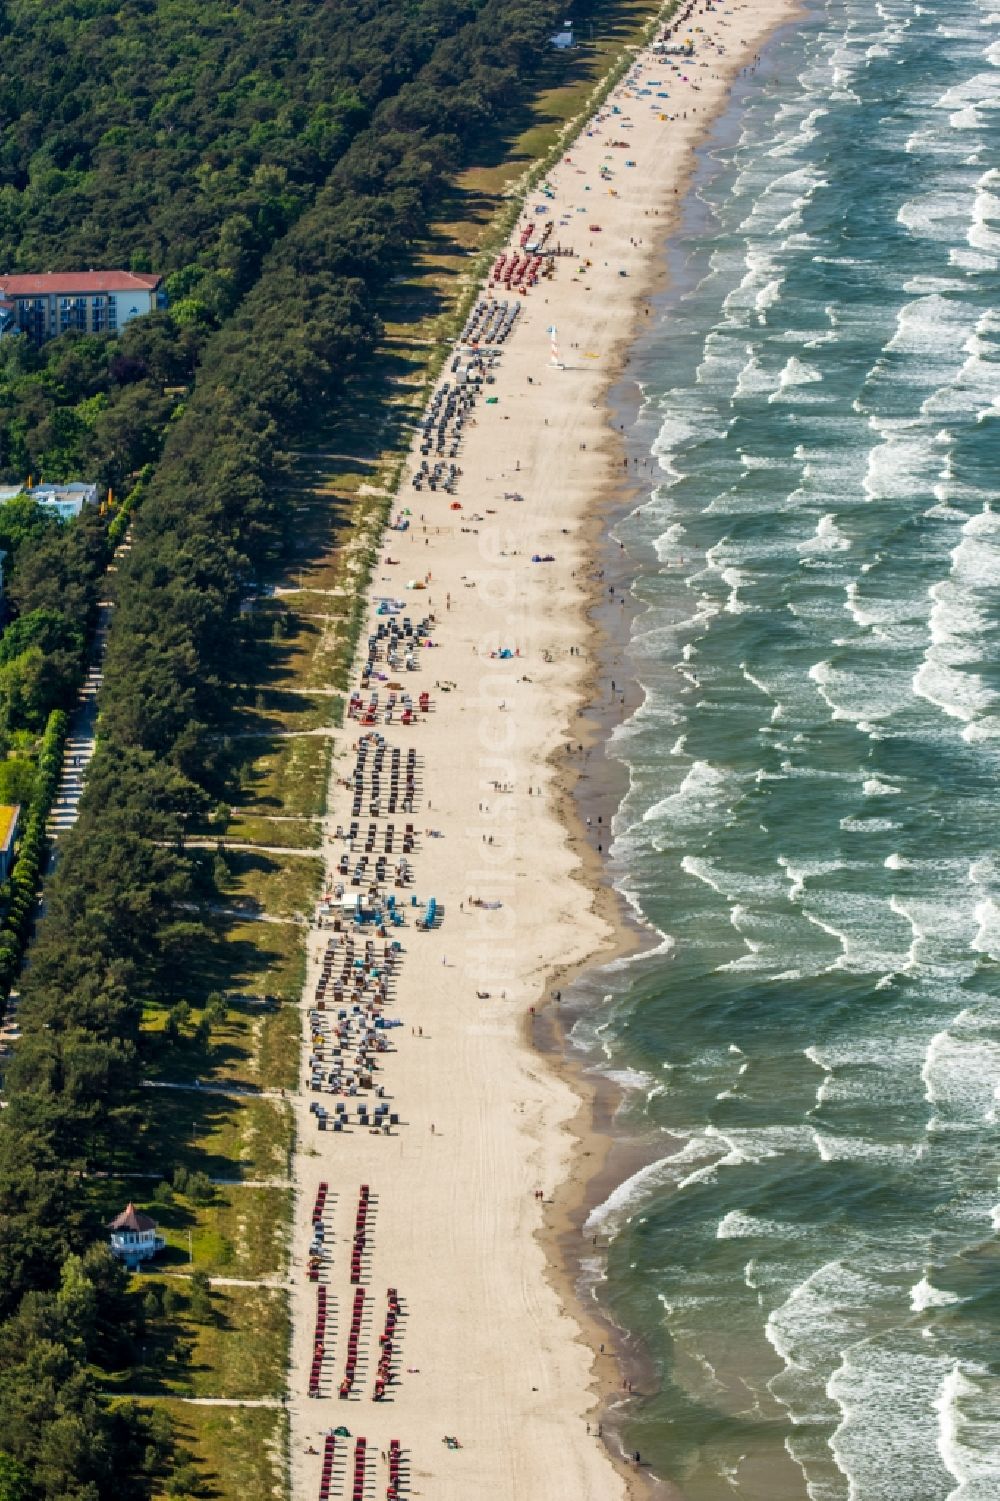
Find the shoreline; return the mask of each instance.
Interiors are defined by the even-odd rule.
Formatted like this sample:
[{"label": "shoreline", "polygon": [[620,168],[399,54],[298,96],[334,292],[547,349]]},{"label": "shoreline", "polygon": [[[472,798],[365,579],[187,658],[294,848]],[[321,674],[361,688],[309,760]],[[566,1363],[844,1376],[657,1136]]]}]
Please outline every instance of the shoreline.
[{"label": "shoreline", "polygon": [[[607,402],[626,365],[691,173],[693,152],[728,101],[731,80],[793,10],[788,0],[770,0],[756,13],[689,10],[689,26],[704,23],[690,77],[652,100],[652,86],[672,73],[670,61],[644,50],[541,186],[530,190],[519,226],[560,214],[568,243],[584,243],[519,300],[519,317],[461,439],[456,498],[408,486],[422,459],[417,435],[394,507],[411,513],[406,529],[385,532],[366,595],[362,642],[378,620],[377,600],[394,598],[431,645],[402,687],[431,695],[414,726],[383,718],[384,686],[372,731],[349,718],[336,742],[324,836],[331,885],[358,860],[364,839],[348,836],[355,751],[363,732],[419,759],[414,815],[414,850],[400,901],[402,960],[385,1012],[400,1027],[373,1066],[400,1125],[378,1133],[352,1120],[342,1135],[316,1135],[314,992],[333,936],[328,928],[310,928],[293,1173],[296,1201],[291,1260],[292,1339],[289,1394],[291,1495],[318,1495],[322,1451],[335,1424],[351,1428],[335,1462],[345,1466],[358,1435],[368,1435],[366,1485],[376,1474],[382,1495],[389,1436],[400,1443],[410,1478],[445,1501],[476,1494],[614,1501],[650,1479],[599,1442],[580,1442],[607,1413],[616,1343],[580,1298],[568,1256],[596,1181],[619,1177],[631,1145],[615,1146],[616,1087],[542,1048],[558,1029],[551,989],[639,944],[640,924],[626,913],[576,799],[597,796],[603,818],[618,801],[596,691],[604,659],[594,649],[607,578],[594,576],[610,510],[626,504]],[[370,1184],[375,1223],[364,1248],[358,1386],[337,1400],[357,1284],[345,1274],[360,1184]],[[393,1377],[382,1402],[370,1402],[386,1288],[399,1288],[401,1311]],[[330,1323],[315,1392],[317,1289],[305,1273],[321,1187],[327,1239],[319,1275]],[[440,921],[421,933],[412,920],[434,895]],[[559,365],[549,362],[550,325],[562,324]],[[346,934],[335,935],[339,968]]]},{"label": "shoreline", "polygon": [[[567,835],[586,849],[578,874],[612,929],[606,943],[568,973],[553,972],[530,1043],[577,1094],[580,1108],[570,1126],[582,1166],[559,1185],[553,1199],[554,1221],[539,1235],[548,1259],[547,1275],[564,1305],[574,1310],[596,1355],[592,1387],[609,1430],[605,1444],[630,1498],[657,1501],[683,1501],[683,1490],[649,1470],[633,1468],[625,1453],[620,1434],[633,1399],[656,1387],[655,1369],[640,1337],[630,1337],[598,1299],[601,1276],[588,1278],[583,1230],[589,1214],[629,1177],[682,1143],[638,1137],[617,1125],[618,1112],[628,1096],[622,1087],[573,1049],[570,1037],[575,1020],[589,1008],[581,1004],[569,1020],[552,998],[552,984],[573,986],[619,960],[637,962],[661,940],[629,904],[613,878],[609,854],[597,855],[587,840],[587,814],[610,806],[616,814],[629,788],[625,764],[607,754],[610,736],[643,702],[642,686],[631,672],[624,680],[624,699],[590,702],[611,665],[622,661],[639,608],[629,594],[623,620],[616,620],[595,583],[584,609],[590,670],[582,697],[590,735],[587,772],[560,789]],[[640,389],[628,372],[631,356],[652,331],[640,321],[641,307],[677,291],[668,256],[694,186],[700,157],[719,121],[730,108],[742,74],[734,70],[727,90],[690,146],[690,160],[674,213],[662,230],[659,262],[651,254],[646,261],[647,283],[635,293],[631,336],[623,341],[618,371],[609,377],[604,396],[606,425],[620,451],[627,448],[644,403]],[[602,506],[590,512],[592,558],[604,561],[607,576],[626,585],[634,574],[611,540],[612,529],[655,484],[655,473],[629,471],[630,479],[612,486],[609,517]],[[759,49],[804,14],[800,0],[790,0],[753,41]],[[624,1378],[631,1384],[627,1397],[621,1396]]]}]

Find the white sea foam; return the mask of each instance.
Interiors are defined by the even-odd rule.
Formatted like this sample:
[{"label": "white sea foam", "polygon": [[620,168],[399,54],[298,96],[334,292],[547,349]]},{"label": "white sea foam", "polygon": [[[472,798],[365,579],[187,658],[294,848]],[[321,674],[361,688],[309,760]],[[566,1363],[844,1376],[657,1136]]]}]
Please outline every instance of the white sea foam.
[{"label": "white sea foam", "polygon": [[729,1128],[724,1130],[708,1124],[700,1137],[702,1154],[713,1153],[713,1160],[684,1175],[677,1184],[678,1192],[697,1184],[715,1180],[720,1169],[740,1167],[791,1154],[801,1155],[809,1151],[812,1144],[812,1132],[805,1126],[779,1126],[750,1129]]},{"label": "white sea foam", "polygon": [[677,474],[676,461],[686,448],[705,440],[724,436],[724,429],[709,415],[690,406],[682,407],[678,398],[678,393],[671,393],[664,401],[672,400],[669,412],[662,417],[659,433],[651,446],[651,453],[658,461],[660,468],[669,476],[676,478]]},{"label": "white sea foam", "polygon": [[776,1239],[799,1239],[804,1237],[808,1232],[797,1226],[754,1215],[740,1210],[731,1210],[719,1221],[716,1231],[716,1238],[720,1240],[749,1238]]},{"label": "white sea foam", "polygon": [[946,277],[931,275],[917,275],[904,282],[903,289],[908,295],[917,296],[946,292],[963,292],[967,285],[965,281],[952,277]]},{"label": "white sea foam", "polygon": [[757,293],[754,300],[754,308],[760,316],[760,322],[766,322],[766,311],[779,300],[784,277],[775,277],[766,283]]},{"label": "white sea foam", "polygon": [[719,884],[711,862],[707,860],[689,855],[682,857],[681,866],[685,872],[700,880],[720,895],[726,895],[725,888]]},{"label": "white sea foam", "polygon": [[923,1312],[931,1308],[947,1306],[961,1301],[957,1294],[934,1287],[926,1274],[920,1281],[911,1288],[910,1293],[912,1311],[918,1313]]},{"label": "white sea foam", "polygon": [[749,351],[749,357],[739,371],[734,393],[736,398],[751,397],[770,392],[774,389],[776,376],[762,367],[756,354]]},{"label": "white sea foam", "polygon": [[880,796],[898,795],[902,792],[900,787],[875,777],[866,780],[863,785],[864,794],[871,797]]},{"label": "white sea foam", "polygon": [[998,702],[994,691],[988,688],[978,675],[966,672],[936,657],[928,656],[913,677],[913,689],[916,694],[943,710],[949,716],[969,723]]},{"label": "white sea foam", "polygon": [[904,305],[898,313],[896,331],[885,347],[886,352],[909,356],[911,378],[922,382],[935,369],[950,369],[954,362],[954,352],[975,325],[976,310],[961,299],[933,293]]},{"label": "white sea foam", "polygon": [[958,231],[964,231],[968,223],[969,196],[966,192],[954,191],[938,191],[904,203],[898,211],[897,219],[914,237],[947,242],[953,241]]},{"label": "white sea foam", "polygon": [[922,403],[921,412],[924,417],[960,421],[967,418],[972,408],[978,422],[996,413],[997,361],[1000,350],[996,341],[998,331],[995,314],[989,309],[980,318],[960,347],[967,358],[950,379]]},{"label": "white sea foam", "polygon": [[978,252],[957,247],[953,247],[949,252],[949,263],[971,272],[996,270],[997,262],[996,257],[985,255]]},{"label": "white sea foam", "polygon": [[991,1021],[977,1023],[975,1014],[967,1010],[959,1015],[947,1028],[935,1034],[928,1043],[920,1072],[926,1101],[935,1107],[934,1129],[981,1126],[984,1122],[991,1123],[996,1119],[997,1090],[1000,1085],[1000,1045],[988,1035],[992,1025]]},{"label": "white sea foam", "polygon": [[841,947],[841,960],[847,952],[847,938],[845,934],[815,914],[807,911],[802,915],[814,926],[825,932],[832,938],[838,941]]},{"label": "white sea foam", "polygon": [[881,1291],[877,1284],[836,1260],[817,1268],[791,1291],[783,1303],[771,1311],[765,1326],[766,1337],[786,1367],[768,1383],[772,1394],[790,1410],[796,1424],[828,1422],[838,1414],[826,1391],[827,1373],[844,1347],[863,1335],[867,1310],[878,1301]]},{"label": "white sea foam", "polygon": [[[785,973],[789,959],[796,956],[799,950],[793,929],[785,916],[758,908],[752,909],[738,902],[730,909],[730,923],[739,935],[747,951],[742,957],[716,966],[719,972],[757,971],[768,970]],[[756,883],[756,889],[751,886],[750,895],[757,903],[768,894],[761,883]]]},{"label": "white sea foam", "polygon": [[833,1070],[824,1059],[820,1050],[811,1046],[803,1050],[805,1057],[817,1067],[823,1071],[824,1076],[816,1091],[815,1108],[822,1107],[826,1102],[831,1092],[834,1079],[834,1074]]},{"label": "white sea foam", "polygon": [[800,386],[820,382],[823,378],[822,372],[815,367],[793,356],[790,357],[781,373],[780,384],[783,388]]},{"label": "white sea foam", "polygon": [[654,540],[654,548],[660,563],[673,563],[683,543],[686,533],[686,528],[681,522],[674,522]]},{"label": "white sea foam", "polygon": [[775,256],[769,251],[752,248],[747,250],[745,258],[746,272],[739,286],[731,291],[724,300],[723,307],[726,313],[742,310],[756,312],[758,322],[765,322],[767,309],[775,303],[780,295],[783,278],[779,273]]},{"label": "white sea foam", "polygon": [[744,468],[751,471],[761,469],[782,469],[788,467],[789,461],[784,459],[753,455],[741,450],[740,457]]},{"label": "white sea foam", "polygon": [[644,1201],[671,1182],[686,1161],[697,1160],[705,1151],[703,1143],[696,1139],[686,1143],[677,1154],[665,1156],[643,1167],[615,1188],[601,1204],[594,1207],[588,1216],[584,1228],[591,1231],[603,1231],[611,1236],[630,1218]]},{"label": "white sea foam", "polygon": [[750,671],[746,664],[742,662],[740,664],[740,670],[745,680],[757,689],[762,695],[770,699],[774,700],[774,695],[763,680]]},{"label": "white sea foam", "polygon": [[921,1149],[903,1144],[881,1143],[857,1136],[850,1137],[825,1131],[815,1131],[814,1136],[815,1146],[819,1156],[823,1162],[869,1160],[900,1165],[911,1164],[916,1160]]},{"label": "white sea foam", "polygon": [[992,1501],[1000,1491],[1000,1384],[995,1376],[980,1366],[955,1361],[942,1381],[934,1404],[938,1415],[938,1453],[949,1476],[958,1483],[946,1501]]},{"label": "white sea foam", "polygon": [[871,833],[892,831],[898,827],[896,823],[889,819],[875,817],[863,818],[844,817],[840,821],[840,828],[846,832]]},{"label": "white sea foam", "polygon": [[962,540],[951,554],[950,576],[931,587],[930,645],[912,680],[914,692],[943,710],[946,715],[968,723],[993,710],[1000,702],[997,694],[972,667],[980,664],[984,650],[984,638],[992,626],[994,603],[1000,580],[1000,515],[987,509],[969,519],[962,530]]},{"label": "white sea foam", "polygon": [[871,733],[871,727],[907,706],[908,696],[905,682],[899,674],[875,664],[865,673],[853,672],[836,666],[828,660],[810,666],[808,675],[830,710],[833,720],[853,723],[864,733]]},{"label": "white sea foam", "polygon": [[873,628],[884,631],[899,623],[927,617],[927,608],[924,602],[914,602],[891,596],[880,598],[871,593],[862,594],[858,581],[852,580],[845,585],[846,601],[845,607],[858,626],[864,629]]},{"label": "white sea foam", "polygon": [[631,1068],[607,1070],[605,1076],[625,1092],[648,1094],[651,1089],[655,1087],[656,1082],[648,1072]]},{"label": "white sea foam", "polygon": [[726,612],[732,614],[743,614],[753,607],[746,604],[740,597],[739,591],[753,582],[753,576],[748,570],[732,567],[721,569],[721,577],[728,586],[730,591],[724,607]]},{"label": "white sea foam", "polygon": [[991,854],[976,859],[970,862],[967,873],[967,880],[973,884],[986,884],[1000,881],[1000,868],[996,856]]},{"label": "white sea foam", "polygon": [[909,1348],[898,1339],[884,1343],[869,1338],[847,1346],[827,1385],[828,1394],[840,1407],[843,1417],[830,1442],[839,1465],[851,1478],[851,1495],[861,1501],[889,1501],[895,1497],[916,1498],[944,1497],[948,1479],[938,1456],[938,1426],[935,1400],[950,1362]]},{"label": "white sea foam", "polygon": [[[776,861],[784,871],[787,879],[791,884],[787,894],[790,901],[798,902],[804,894],[806,882],[829,874],[844,868],[845,862],[839,859],[829,860],[808,860],[798,857],[793,860],[779,854]],[[827,931],[839,938],[843,936],[828,927]]]},{"label": "white sea foam", "polygon": [[851,540],[838,528],[836,515],[829,513],[820,518],[817,524],[815,535],[796,545],[797,551],[805,556],[827,555],[851,549]]},{"label": "white sea foam", "polygon": [[733,773],[716,768],[703,760],[693,762],[677,792],[661,800],[648,809],[643,816],[643,822],[664,822],[677,827],[689,827],[719,816],[730,800],[738,793],[739,780]]},{"label": "white sea foam", "polygon": [[870,500],[903,500],[910,502],[921,494],[931,494],[932,477],[939,472],[941,461],[935,447],[933,438],[923,433],[915,433],[908,436],[897,436],[873,447],[868,454],[868,465],[862,486]]},{"label": "white sea foam", "polygon": [[992,897],[976,905],[974,914],[978,927],[971,944],[974,951],[988,954],[991,959],[1000,959],[1000,904]]},{"label": "white sea foam", "polygon": [[978,192],[974,200],[972,222],[967,235],[967,241],[971,248],[987,253],[993,258],[1000,253],[1000,229],[994,228],[994,221],[1000,219],[1000,200],[993,194],[985,192]]}]

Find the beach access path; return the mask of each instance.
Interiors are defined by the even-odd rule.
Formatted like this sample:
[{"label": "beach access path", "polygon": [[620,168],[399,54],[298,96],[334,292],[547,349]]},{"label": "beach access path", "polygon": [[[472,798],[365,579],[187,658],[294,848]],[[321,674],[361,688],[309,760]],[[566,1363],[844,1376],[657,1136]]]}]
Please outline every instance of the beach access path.
[{"label": "beach access path", "polygon": [[[525,297],[516,326],[462,436],[456,498],[409,487],[420,461],[418,437],[398,499],[412,514],[407,532],[387,532],[374,572],[362,649],[380,596],[399,598],[414,623],[432,611],[430,638],[403,687],[430,694],[430,711],[411,726],[376,724],[388,747],[416,748],[420,778],[411,820],[417,832],[409,893],[439,901],[442,921],[429,932],[417,931],[412,907],[398,936],[405,950],[386,1014],[401,1019],[379,1075],[399,1124],[390,1134],[318,1132],[310,1089],[308,1013],[329,931],[311,930],[303,1013],[304,1047],[294,1171],[296,1194],[292,1255],[291,1492],[295,1501],[319,1497],[324,1435],[342,1423],[352,1436],[336,1441],[330,1496],[352,1496],[356,1437],[367,1437],[363,1496],[387,1496],[389,1440],[399,1440],[404,1458],[400,1495],[429,1495],[437,1501],[616,1501],[628,1484],[596,1434],[598,1396],[615,1374],[584,1342],[571,1300],[560,1298],[539,1239],[549,1197],[570,1172],[578,1098],[527,1043],[527,1018],[552,968],[582,962],[611,936],[593,910],[556,791],[585,685],[590,529],[623,470],[603,401],[639,322],[698,140],[768,32],[794,11],[782,0],[720,10],[694,7],[682,34],[697,27],[695,55],[675,70],[668,60],[646,52],[548,179],[549,196],[531,195],[521,225],[555,220],[553,239],[576,249]],[[330,1185],[325,1210],[328,1314],[321,1396],[308,1398],[318,1290],[306,1277],[312,1210],[321,1181]],[[360,1184],[370,1185],[358,1380],[348,1400],[337,1399],[355,1294],[348,1271]],[[351,815],[350,779],[362,726],[350,719],[336,739],[325,841],[332,883]],[[371,1399],[389,1287],[399,1292],[393,1380],[382,1403]],[[550,365],[551,326],[556,326],[561,369]],[[483,295],[512,299],[502,286]]]}]

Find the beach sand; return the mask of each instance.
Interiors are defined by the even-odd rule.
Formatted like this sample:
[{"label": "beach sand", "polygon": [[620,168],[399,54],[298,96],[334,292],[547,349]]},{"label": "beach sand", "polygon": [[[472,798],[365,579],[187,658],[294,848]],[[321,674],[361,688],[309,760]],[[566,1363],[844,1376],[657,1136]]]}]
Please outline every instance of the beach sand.
[{"label": "beach sand", "polygon": [[[404,1454],[404,1494],[430,1494],[438,1501],[529,1498],[606,1501],[625,1495],[630,1481],[597,1436],[600,1398],[617,1379],[610,1353],[600,1360],[546,1259],[546,1239],[558,1231],[551,1197],[567,1179],[591,1176],[575,1133],[581,1094],[533,1046],[534,1017],[553,974],[568,972],[615,941],[610,903],[595,898],[603,824],[584,827],[567,816],[566,788],[579,768],[577,724],[588,692],[588,608],[607,595],[591,557],[602,497],[612,494],[625,468],[604,405],[661,264],[663,243],[693,164],[693,149],[725,102],[733,75],[750,63],[766,35],[795,12],[790,0],[766,0],[725,11],[693,10],[680,35],[698,26],[696,55],[673,73],[668,59],[638,56],[639,81],[622,83],[548,178],[555,199],[531,195],[521,225],[556,220],[552,238],[576,250],[526,295],[516,326],[463,434],[457,497],[409,488],[421,455],[416,441],[398,501],[412,512],[410,530],[385,534],[368,601],[393,595],[415,622],[430,611],[436,618],[415,672],[396,674],[412,694],[429,690],[432,708],[414,726],[377,724],[388,745],[417,751],[420,777],[414,813],[396,817],[417,829],[410,892],[438,899],[443,920],[429,933],[416,930],[413,907],[399,935],[405,952],[387,1015],[402,1019],[379,1076],[401,1125],[391,1134],[318,1132],[309,1090],[308,1012],[328,932],[311,931],[303,1012],[305,1040],[294,1171],[296,1202],[292,1253],[291,1490],[296,1501],[320,1495],[322,1434],[344,1423],[353,1439],[338,1440],[330,1495],[351,1497],[356,1436],[368,1438],[365,1497],[386,1496],[388,1443],[397,1438]],[[316,1286],[306,1280],[311,1211],[320,1181],[329,1183],[326,1225],[328,1322],[320,1397],[306,1396],[316,1314]],[[354,1296],[347,1270],[360,1184],[371,1189],[359,1379],[349,1400],[338,1400]],[[327,826],[331,874],[346,845],[333,832],[351,822],[349,779],[362,726],[351,720],[336,743]],[[393,1350],[397,1376],[382,1403],[371,1399],[388,1286],[397,1288],[402,1308]],[[550,326],[557,327],[561,369],[550,365]]]}]

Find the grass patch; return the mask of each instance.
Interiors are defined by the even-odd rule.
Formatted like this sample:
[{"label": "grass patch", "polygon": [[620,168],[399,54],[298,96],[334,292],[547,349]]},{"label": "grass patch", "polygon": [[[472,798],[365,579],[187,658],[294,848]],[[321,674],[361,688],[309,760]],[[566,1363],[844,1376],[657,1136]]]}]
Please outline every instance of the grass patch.
[{"label": "grass patch", "polygon": [[204,1272],[209,1275],[251,1279],[280,1277],[287,1271],[290,1197],[288,1190],[241,1187],[217,1188],[211,1205],[197,1205],[177,1194],[171,1204],[154,1203],[150,1210],[168,1244],[156,1261],[157,1268]]},{"label": "grass patch", "polygon": [[[243,1026],[260,1015],[259,1001],[298,1003],[305,975],[305,927],[294,922],[266,923],[212,914],[206,920],[207,936],[186,955],[183,997],[191,1005],[193,1026],[210,995],[226,996],[229,1007],[226,1026]],[[146,1024],[153,1029],[163,1026],[163,1015],[151,1013]],[[215,1063],[209,1054],[201,1054],[202,1072],[208,1074]],[[213,1042],[227,1038],[226,1029],[213,1029]]]},{"label": "grass patch", "polygon": [[250,1097],[236,1097],[196,1090],[153,1090],[144,1095],[148,1103],[147,1121],[138,1144],[137,1169],[170,1176],[176,1167],[205,1174],[210,1178],[265,1179],[288,1176],[290,1154],[294,1137],[294,1121],[290,1108],[283,1102]]},{"label": "grass patch", "polygon": [[239,747],[244,758],[241,777],[240,807],[246,811],[294,816],[317,817],[325,811],[331,747],[329,739],[324,737],[308,737],[286,741],[274,741],[258,746],[247,743]]},{"label": "grass patch", "polygon": [[284,1291],[266,1288],[213,1287],[208,1295],[206,1312],[196,1318],[189,1281],[145,1272],[139,1279],[140,1288],[162,1302],[163,1312],[149,1321],[139,1364],[123,1375],[129,1390],[144,1394],[247,1399],[281,1395],[284,1389],[289,1331],[288,1299]]},{"label": "grass patch", "polygon": [[229,850],[224,854],[228,875],[220,896],[225,904],[265,913],[271,916],[288,918],[308,916],[321,892],[324,873],[322,859]]},{"label": "grass patch", "polygon": [[[297,1078],[297,1063],[301,1031],[299,1008],[289,1002],[271,1001],[259,1006],[248,996],[228,1001],[225,1022],[212,1022],[210,1042],[206,1045],[187,1029],[176,1042],[165,1045],[158,1057],[154,1039],[149,1072],[176,1082],[193,1083],[197,1078],[206,1084],[232,1084],[265,1090],[294,1088]],[[193,1009],[186,1028],[197,1028],[203,1013]],[[262,931],[271,932],[272,924]]]},{"label": "grass patch", "polygon": [[230,733],[240,737],[298,734],[325,728],[331,724],[333,699],[329,695],[294,692],[279,685],[256,690],[242,707],[237,709],[230,726]]},{"label": "grass patch", "polygon": [[151,1274],[203,1272],[210,1276],[255,1279],[284,1277],[288,1266],[288,1232],[291,1201],[288,1189],[232,1186],[215,1188],[211,1204],[197,1203],[187,1195],[130,1178],[93,1180],[88,1185],[89,1198],[105,1224],[131,1199],[153,1218],[168,1243],[151,1266]]},{"label": "grass patch", "polygon": [[305,935],[303,929],[293,924],[264,924],[215,918],[213,926],[219,940],[212,946],[211,963],[205,974],[205,994],[220,990],[231,995],[263,996],[272,995],[281,1001],[298,1002],[305,976]]},{"label": "grass patch", "polygon": [[256,654],[258,663],[254,681],[255,692],[263,686],[286,689],[293,684],[300,689],[329,687],[327,660],[336,647],[339,627],[338,620],[321,618],[326,612],[306,614],[303,608],[303,599],[326,602],[331,596],[311,593],[307,595],[287,595],[278,600],[266,600],[258,611],[258,629],[272,634],[259,643]]},{"label": "grass patch", "polygon": [[297,1007],[284,1006],[265,1017],[258,1042],[260,1079],[267,1082],[268,1087],[294,1089],[297,1083],[301,1042],[301,1015]]},{"label": "grass patch", "polygon": [[225,840],[268,846],[308,849],[319,848],[321,840],[321,831],[317,820],[302,818],[271,819],[250,813],[239,813],[229,821],[223,836]]},{"label": "grass patch", "polygon": [[[179,1456],[198,1475],[198,1495],[214,1501],[274,1501],[275,1496],[287,1493],[288,1418],[283,1410],[250,1408],[204,1408],[168,1399],[156,1404],[157,1410],[166,1410],[172,1423]],[[167,1501],[169,1493],[164,1489],[155,1489],[153,1501]]]}]

